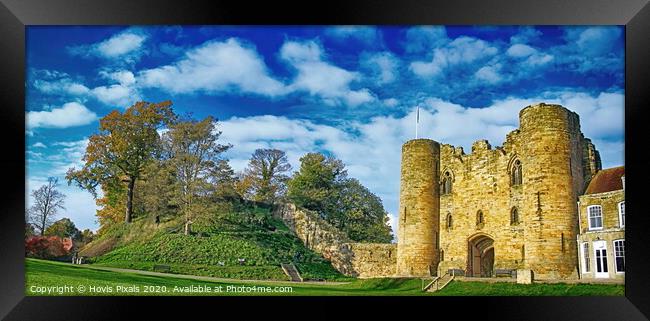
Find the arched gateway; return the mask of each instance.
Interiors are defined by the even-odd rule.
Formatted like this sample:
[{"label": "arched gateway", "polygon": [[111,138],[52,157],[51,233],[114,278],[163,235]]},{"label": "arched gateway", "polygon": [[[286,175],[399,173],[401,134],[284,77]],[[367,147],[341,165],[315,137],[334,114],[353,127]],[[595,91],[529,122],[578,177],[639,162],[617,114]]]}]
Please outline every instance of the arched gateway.
[{"label": "arched gateway", "polygon": [[468,258],[467,263],[466,276],[473,277],[491,277],[493,273],[494,259],[494,239],[485,234],[476,234],[468,239]]}]

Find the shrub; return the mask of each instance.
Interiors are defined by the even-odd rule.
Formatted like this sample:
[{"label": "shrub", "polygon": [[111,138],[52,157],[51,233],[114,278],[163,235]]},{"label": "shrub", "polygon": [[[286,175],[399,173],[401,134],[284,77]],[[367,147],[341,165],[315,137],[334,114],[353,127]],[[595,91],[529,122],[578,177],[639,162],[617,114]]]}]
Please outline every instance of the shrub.
[{"label": "shrub", "polygon": [[65,245],[62,239],[56,236],[33,236],[26,239],[25,246],[26,256],[45,259],[49,259],[63,257],[69,255],[70,247]]}]

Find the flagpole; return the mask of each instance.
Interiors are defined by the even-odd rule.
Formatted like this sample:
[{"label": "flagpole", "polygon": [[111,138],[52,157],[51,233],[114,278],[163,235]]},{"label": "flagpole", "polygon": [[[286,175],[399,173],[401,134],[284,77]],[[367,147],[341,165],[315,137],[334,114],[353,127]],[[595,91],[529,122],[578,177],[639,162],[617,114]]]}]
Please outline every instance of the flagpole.
[{"label": "flagpole", "polygon": [[415,139],[418,139],[418,135],[419,119],[419,106],[417,106],[416,118],[415,135]]}]

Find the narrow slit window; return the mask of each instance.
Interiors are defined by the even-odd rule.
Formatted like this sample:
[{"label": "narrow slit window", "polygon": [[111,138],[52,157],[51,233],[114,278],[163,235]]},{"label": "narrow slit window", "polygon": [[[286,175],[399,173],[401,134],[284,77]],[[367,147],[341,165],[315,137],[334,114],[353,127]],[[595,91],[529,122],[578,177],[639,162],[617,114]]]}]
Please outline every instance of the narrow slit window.
[{"label": "narrow slit window", "polygon": [[510,224],[512,225],[516,225],[519,224],[519,218],[518,209],[515,207],[514,206],[511,210]]},{"label": "narrow slit window", "polygon": [[515,161],[512,168],[511,179],[511,185],[515,186],[523,184],[522,183],[522,165],[520,160],[515,160]]}]

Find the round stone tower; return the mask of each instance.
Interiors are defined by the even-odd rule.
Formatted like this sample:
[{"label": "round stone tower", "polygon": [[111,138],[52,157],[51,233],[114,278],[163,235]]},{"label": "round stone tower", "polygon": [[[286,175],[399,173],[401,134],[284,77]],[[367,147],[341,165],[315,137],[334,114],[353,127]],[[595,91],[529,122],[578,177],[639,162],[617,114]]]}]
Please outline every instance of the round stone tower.
[{"label": "round stone tower", "polygon": [[439,231],[439,176],[440,148],[439,143],[428,139],[415,139],[406,142],[402,147],[400,191],[400,205],[397,253],[397,276],[429,276],[435,273],[439,259],[437,239]]},{"label": "round stone tower", "polygon": [[524,213],[520,213],[525,223],[525,266],[535,272],[535,278],[571,278],[577,276],[577,256],[576,237],[578,229],[577,202],[578,190],[583,181],[580,132],[578,115],[559,105],[542,104],[528,106],[520,111],[520,134],[523,140],[521,156],[523,176]]}]

